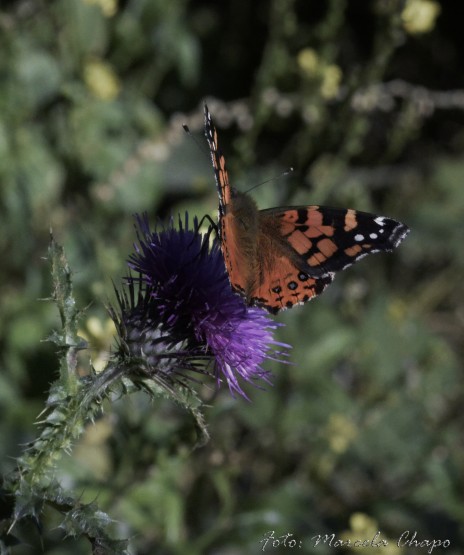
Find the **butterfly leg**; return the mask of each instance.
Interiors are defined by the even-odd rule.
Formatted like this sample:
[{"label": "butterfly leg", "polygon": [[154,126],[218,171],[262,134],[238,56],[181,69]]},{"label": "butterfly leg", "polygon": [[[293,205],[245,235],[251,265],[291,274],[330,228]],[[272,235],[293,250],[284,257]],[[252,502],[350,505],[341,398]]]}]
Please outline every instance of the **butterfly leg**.
[{"label": "butterfly leg", "polygon": [[209,223],[210,227],[214,230],[217,235],[218,233],[218,226],[216,222],[207,214],[205,214],[201,219],[198,225],[199,229],[200,228],[205,220],[207,220]]}]

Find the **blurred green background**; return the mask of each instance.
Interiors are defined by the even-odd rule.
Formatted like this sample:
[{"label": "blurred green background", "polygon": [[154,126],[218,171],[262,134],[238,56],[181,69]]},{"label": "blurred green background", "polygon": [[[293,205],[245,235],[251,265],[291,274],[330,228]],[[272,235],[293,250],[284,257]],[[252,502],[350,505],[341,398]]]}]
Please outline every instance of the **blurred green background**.
[{"label": "blurred green background", "polygon": [[[278,338],[292,344],[292,366],[267,365],[275,373],[274,386],[263,390],[248,388],[252,403],[232,398],[225,387],[215,394],[213,379],[205,383],[202,393],[211,442],[192,453],[192,416],[169,403],[151,403],[142,393],[117,399],[58,467],[60,483],[88,501],[95,500],[115,521],[114,536],[130,538],[131,554],[200,554],[229,555],[263,552],[262,539],[273,529],[275,538],[293,533],[299,553],[354,553],[353,549],[314,544],[316,535],[334,533],[338,539],[372,539],[378,530],[389,546],[361,548],[362,554],[426,554],[428,547],[397,547],[398,538],[407,530],[419,540],[449,540],[447,555],[464,553],[464,434],[462,367],[464,319],[464,45],[458,4],[428,0],[326,0],[228,0],[224,2],[181,0],[25,0],[0,4],[0,459],[3,474],[12,470],[24,444],[36,436],[35,422],[59,367],[52,344],[43,341],[60,322],[55,305],[40,300],[50,296],[51,285],[46,256],[50,228],[67,253],[80,306],[86,309],[81,332],[92,343],[92,363],[101,369],[113,338],[105,307],[122,275],[134,238],[133,213],[147,211],[152,222],[188,210],[191,215],[217,214],[217,196],[203,133],[202,102],[206,100],[219,129],[233,184],[243,191],[294,166],[292,175],[268,182],[252,193],[262,208],[285,204],[325,204],[371,211],[406,222],[413,232],[394,254],[372,256],[339,275],[332,286],[317,300],[277,316],[285,325]],[[32,524],[16,532],[25,543],[13,549],[12,553],[89,553],[87,541],[64,539],[57,526],[61,518],[50,509],[43,514],[43,533]],[[183,132],[182,123],[187,123],[202,149]],[[270,546],[264,552],[288,553],[292,548]]]}]

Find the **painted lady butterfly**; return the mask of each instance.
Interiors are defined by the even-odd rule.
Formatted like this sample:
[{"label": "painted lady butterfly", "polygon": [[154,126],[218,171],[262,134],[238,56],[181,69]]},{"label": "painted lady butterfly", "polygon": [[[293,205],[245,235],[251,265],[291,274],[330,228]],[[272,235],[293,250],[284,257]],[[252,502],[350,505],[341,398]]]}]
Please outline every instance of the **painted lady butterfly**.
[{"label": "painted lady butterfly", "polygon": [[390,251],[397,247],[409,232],[408,227],[392,219],[350,209],[341,209],[318,206],[279,207],[259,211],[253,199],[248,194],[240,192],[230,186],[224,157],[219,149],[216,129],[205,103],[205,131],[211,154],[219,197],[219,237],[227,271],[233,289],[246,298],[247,304],[260,306],[273,313],[307,302],[321,293],[333,281],[335,272],[344,269],[368,254],[383,251]]}]

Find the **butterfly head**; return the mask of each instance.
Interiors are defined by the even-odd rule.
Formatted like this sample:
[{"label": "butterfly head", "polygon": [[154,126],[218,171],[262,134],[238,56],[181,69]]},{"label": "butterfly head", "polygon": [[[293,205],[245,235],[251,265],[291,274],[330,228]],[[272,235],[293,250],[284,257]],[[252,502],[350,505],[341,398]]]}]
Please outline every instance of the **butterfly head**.
[{"label": "butterfly head", "polygon": [[233,199],[239,197],[241,193],[236,188],[232,187],[230,187],[230,197]]}]

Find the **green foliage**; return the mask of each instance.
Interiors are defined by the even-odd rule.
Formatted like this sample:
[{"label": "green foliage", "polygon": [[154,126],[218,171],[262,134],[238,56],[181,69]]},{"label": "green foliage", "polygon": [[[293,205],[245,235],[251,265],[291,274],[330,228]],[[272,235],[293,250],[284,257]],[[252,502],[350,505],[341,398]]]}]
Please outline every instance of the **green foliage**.
[{"label": "green foliage", "polygon": [[[82,433],[86,422],[95,418],[100,411],[99,402],[107,393],[103,387],[95,388],[96,380],[79,380],[77,373],[77,351],[83,348],[83,342],[77,334],[77,323],[79,315],[73,295],[71,273],[62,248],[51,237],[49,255],[53,285],[53,299],[58,308],[61,319],[62,331],[53,333],[49,339],[55,343],[61,352],[60,377],[52,384],[42,420],[38,422],[40,435],[18,460],[17,470],[5,478],[5,493],[15,499],[10,528],[3,536],[2,541],[10,538],[12,529],[19,527],[26,518],[40,523],[45,505],[53,507],[65,516],[60,526],[67,535],[88,537],[92,545],[93,553],[102,548],[109,553],[126,553],[126,542],[111,539],[106,531],[112,519],[93,504],[82,504],[65,493],[53,475],[56,463],[65,453],[71,450],[75,441]],[[107,379],[106,386],[112,382]]]},{"label": "green foliage", "polygon": [[[37,0],[3,3],[0,9],[0,316],[0,460],[3,468],[0,553],[89,553],[89,540],[95,553],[180,554],[257,553],[270,529],[278,537],[290,532],[304,543],[301,552],[312,551],[312,538],[321,533],[366,540],[380,530],[392,553],[415,554],[426,550],[395,546],[401,532],[417,530],[419,538],[450,539],[446,554],[459,555],[464,547],[462,410],[463,262],[464,165],[461,21],[451,3],[421,0],[360,2],[275,0],[257,5],[240,0],[225,3],[177,1]],[[105,307],[112,295],[111,280],[120,281],[134,237],[132,213],[147,211],[152,222],[188,208],[191,215],[215,214],[217,201],[209,162],[184,135],[181,123],[201,134],[201,105],[205,97],[220,129],[233,185],[244,190],[293,166],[294,173],[253,191],[260,206],[317,203],[351,207],[391,216],[407,223],[413,232],[394,254],[371,257],[339,275],[324,296],[278,317],[285,325],[279,337],[293,346],[290,366],[274,365],[274,387],[247,391],[253,402],[233,399],[211,381],[196,385],[211,439],[203,448],[192,450],[199,430],[205,430],[195,394],[176,401],[139,373],[123,380],[116,369],[108,382],[100,374],[111,352],[112,332]],[[69,270],[56,243],[48,257],[55,262],[54,278],[45,262],[50,228],[66,250],[74,274],[72,294]],[[335,549],[321,544],[313,550],[327,555]],[[54,289],[55,303],[42,301]],[[41,424],[33,424],[46,405]],[[368,547],[362,553],[388,552]],[[6,494],[14,484],[15,500]]]},{"label": "green foliage", "polygon": [[[107,531],[112,519],[94,503],[81,503],[65,493],[54,477],[57,463],[65,453],[71,452],[75,442],[82,434],[87,423],[94,422],[101,412],[101,404],[120,382],[125,392],[139,388],[153,398],[164,397],[189,409],[194,417],[203,444],[208,437],[198,399],[183,387],[174,389],[166,381],[144,372],[143,360],[117,354],[97,376],[94,371],[87,377],[79,378],[77,371],[78,363],[77,352],[85,347],[85,342],[78,336],[77,323],[80,316],[73,294],[72,275],[62,247],[51,237],[49,255],[53,285],[53,300],[56,304],[61,318],[62,330],[53,332],[49,340],[55,343],[61,353],[60,377],[51,385],[45,408],[38,423],[40,434],[19,459],[16,471],[5,478],[5,494],[14,497],[14,508],[9,529],[3,537],[8,538],[12,529],[18,527],[24,519],[30,518],[39,523],[45,506],[51,506],[65,516],[59,525],[66,535],[74,537],[85,536],[91,543],[93,553],[127,554],[127,541],[111,539]],[[115,310],[111,309],[113,319],[116,323]]]}]

